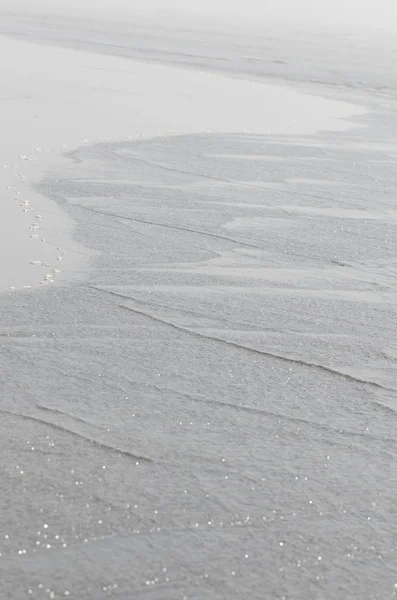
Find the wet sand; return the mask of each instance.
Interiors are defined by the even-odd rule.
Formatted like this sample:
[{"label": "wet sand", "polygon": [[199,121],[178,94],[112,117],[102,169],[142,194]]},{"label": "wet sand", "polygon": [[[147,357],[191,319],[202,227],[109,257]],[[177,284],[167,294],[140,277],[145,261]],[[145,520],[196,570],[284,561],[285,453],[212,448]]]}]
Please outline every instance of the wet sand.
[{"label": "wet sand", "polygon": [[47,284],[67,275],[73,277],[84,269],[89,256],[84,246],[73,243],[70,235],[73,225],[54,203],[32,191],[32,187],[51,169],[61,168],[66,162],[61,155],[81,144],[97,141],[187,133],[245,131],[281,133],[308,133],[326,129],[342,129],[349,126],[342,119],[364,112],[363,108],[348,104],[307,95],[279,86],[231,79],[218,74],[194,72],[184,69],[145,64],[120,58],[97,56],[68,49],[52,48],[19,40],[0,38],[1,54],[13,58],[2,63],[0,74],[5,94],[1,101],[0,123],[2,136],[0,183],[4,199],[0,206],[0,249],[8,257],[0,265],[0,290]]},{"label": "wet sand", "polygon": [[[51,20],[34,52],[64,61],[55,88],[46,81],[35,105],[46,107],[41,120],[59,126],[42,138],[43,154],[17,165],[32,165],[26,191],[60,217],[45,237],[63,235],[67,270],[50,285],[0,294],[0,318],[2,490],[0,564],[3,591],[8,599],[81,598],[223,599],[393,599],[396,594],[396,480],[393,469],[396,441],[396,255],[395,168],[393,88],[378,95],[375,84],[336,89],[323,83],[323,101],[308,83],[305,92],[252,81],[242,59],[240,80],[219,75],[218,65],[206,72],[182,69],[113,57],[72,51],[73,36],[61,41],[69,49],[48,49]],[[306,40],[317,59],[307,65],[312,80],[327,80],[327,47]],[[126,40],[113,31],[106,53],[118,53]],[[220,38],[205,38],[207,58],[215,57]],[[366,81],[378,82],[377,63],[367,64]],[[55,148],[56,164],[43,157],[50,147]],[[57,159],[64,143],[71,149],[66,157]],[[353,63],[351,81],[360,80]]]}]

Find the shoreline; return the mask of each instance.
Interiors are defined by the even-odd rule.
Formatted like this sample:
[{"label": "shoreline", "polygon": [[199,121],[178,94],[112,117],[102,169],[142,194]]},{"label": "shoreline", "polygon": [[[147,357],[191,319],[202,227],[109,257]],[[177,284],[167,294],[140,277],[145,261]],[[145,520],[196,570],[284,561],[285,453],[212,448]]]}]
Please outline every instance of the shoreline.
[{"label": "shoreline", "polygon": [[[0,42],[2,53],[14,57],[16,75],[9,72],[9,66],[3,67],[3,80],[10,96],[8,108],[13,96],[13,85],[17,94],[12,111],[3,110],[7,120],[2,123],[4,149],[1,153],[1,161],[7,168],[0,173],[0,180],[10,208],[1,207],[0,221],[5,224],[12,215],[12,226],[2,232],[2,251],[12,258],[0,271],[0,291],[51,283],[57,278],[70,277],[74,270],[81,270],[89,256],[83,246],[75,246],[69,233],[73,227],[47,199],[41,198],[26,184],[38,182],[46,172],[59,170],[61,164],[68,165],[58,152],[77,147],[85,141],[89,143],[143,136],[170,135],[190,133],[248,131],[263,133],[296,135],[324,130],[343,130],[352,126],[348,118],[367,112],[362,107],[303,94],[285,86],[239,80],[228,76],[176,67],[156,65],[119,57],[100,55],[17,40],[2,36]],[[61,69],[63,78],[69,79],[69,85],[56,86],[57,74],[53,69]],[[26,234],[24,243],[22,234],[17,235],[18,242],[6,234],[8,230],[20,232],[22,227]],[[29,82],[35,71],[39,82],[31,90]]]},{"label": "shoreline", "polygon": [[[17,176],[32,207],[47,202],[38,226],[50,242],[64,235],[62,269],[54,284],[0,295],[1,342],[0,445],[3,467],[0,554],[3,593],[8,600],[61,598],[93,600],[109,595],[120,600],[139,598],[229,600],[276,598],[389,598],[394,594],[396,526],[393,519],[397,487],[389,466],[397,448],[396,371],[397,343],[392,323],[397,322],[396,259],[397,221],[395,159],[389,148],[396,121],[392,106],[346,121],[331,120],[352,107],[282,88],[212,74],[5,40],[0,37],[0,46],[10,58],[2,67],[4,87],[0,120],[16,170],[0,170],[0,176]],[[319,51],[314,76],[319,80],[328,78],[329,58]],[[10,196],[28,236],[31,216]],[[339,129],[315,134],[319,122]],[[27,265],[30,274],[41,266]]]}]

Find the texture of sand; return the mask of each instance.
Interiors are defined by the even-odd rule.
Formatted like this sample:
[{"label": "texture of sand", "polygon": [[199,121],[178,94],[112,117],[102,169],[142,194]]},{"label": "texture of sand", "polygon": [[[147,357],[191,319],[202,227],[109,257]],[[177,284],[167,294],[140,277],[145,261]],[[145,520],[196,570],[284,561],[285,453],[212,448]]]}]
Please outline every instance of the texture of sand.
[{"label": "texture of sand", "polygon": [[[0,273],[0,448],[1,462],[0,553],[1,599],[49,599],[253,600],[392,600],[396,597],[397,483],[393,466],[397,449],[396,324],[396,86],[380,48],[354,39],[279,31],[232,32],[217,23],[203,32],[196,22],[152,23],[4,15],[0,22],[2,61],[1,162],[10,166],[1,171],[2,258]],[[30,226],[46,239],[30,238]],[[31,259],[48,263],[49,267],[30,264]]]},{"label": "texture of sand", "polygon": [[73,224],[56,205],[32,189],[48,170],[59,168],[66,162],[61,155],[83,143],[158,135],[213,132],[313,133],[320,130],[337,130],[350,126],[343,119],[365,112],[361,107],[300,93],[284,87],[228,78],[222,75],[130,61],[126,59],[91,54],[1,37],[0,53],[9,58],[0,65],[0,73],[4,94],[0,101],[0,124],[2,139],[0,152],[2,200],[0,204],[0,247],[3,258],[0,263],[0,291],[51,283],[58,277],[74,277],[83,269],[89,256],[83,247],[72,242],[70,234]]}]

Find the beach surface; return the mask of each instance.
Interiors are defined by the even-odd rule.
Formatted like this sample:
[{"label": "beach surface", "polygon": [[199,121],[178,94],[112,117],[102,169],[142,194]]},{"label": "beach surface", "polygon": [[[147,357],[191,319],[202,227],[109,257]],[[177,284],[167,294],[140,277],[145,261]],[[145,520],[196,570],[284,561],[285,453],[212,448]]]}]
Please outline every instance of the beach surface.
[{"label": "beach surface", "polygon": [[[396,319],[396,83],[376,54],[377,43],[349,39],[343,48],[338,37],[299,33],[286,40],[283,32],[200,29],[203,23],[141,21],[129,22],[47,15],[46,19],[7,11],[0,24],[1,79],[0,144],[0,442],[2,469],[0,568],[3,596],[9,600],[60,598],[87,599],[223,600],[227,598],[387,600],[396,597],[397,491],[394,457],[397,450]],[[330,67],[329,55],[338,49],[338,72]]]},{"label": "beach surface", "polygon": [[285,87],[239,80],[208,72],[199,72],[156,64],[147,64],[117,57],[99,55],[41,44],[18,39],[1,37],[0,54],[11,58],[1,63],[0,72],[4,93],[1,102],[0,125],[2,133],[0,183],[4,200],[0,203],[0,250],[5,258],[0,264],[0,290],[19,289],[47,283],[67,274],[73,279],[84,267],[90,255],[84,247],[73,242],[70,235],[73,224],[55,203],[31,189],[51,168],[53,172],[67,162],[64,155],[82,144],[107,141],[192,133],[248,132],[280,134],[309,133],[329,129],[343,129],[349,126],[342,119],[365,112],[362,107],[300,93]]}]

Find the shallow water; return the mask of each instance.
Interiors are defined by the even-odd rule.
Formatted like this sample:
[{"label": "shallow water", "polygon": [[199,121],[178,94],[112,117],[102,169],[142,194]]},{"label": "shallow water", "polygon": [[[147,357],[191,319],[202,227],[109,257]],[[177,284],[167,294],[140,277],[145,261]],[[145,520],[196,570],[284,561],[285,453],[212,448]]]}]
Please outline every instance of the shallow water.
[{"label": "shallow water", "polygon": [[[74,241],[90,251],[92,265],[80,277],[29,291],[3,294],[0,299],[2,499],[0,557],[3,592],[6,598],[119,598],[194,599],[253,598],[384,599],[396,596],[396,424],[396,246],[394,114],[384,105],[356,119],[358,128],[314,134],[270,135],[265,132],[201,132],[83,145],[33,187],[36,194],[49,199],[75,223]],[[373,95],[364,87],[361,103],[373,107]]]},{"label": "shallow water", "polygon": [[0,101],[0,126],[2,134],[0,181],[4,195],[0,204],[0,247],[8,259],[0,262],[0,290],[29,287],[50,282],[65,276],[71,277],[83,269],[89,257],[84,246],[73,243],[69,236],[72,225],[47,198],[32,192],[32,184],[40,180],[47,171],[61,168],[64,163],[62,153],[85,142],[133,137],[212,131],[271,131],[275,133],[299,133],[330,129],[345,129],[349,124],[341,119],[366,112],[363,107],[305,94],[280,86],[233,79],[221,75],[135,61],[109,56],[99,56],[64,48],[55,48],[2,37],[0,41],[0,53],[13,59],[1,62],[0,73],[6,95]]}]

